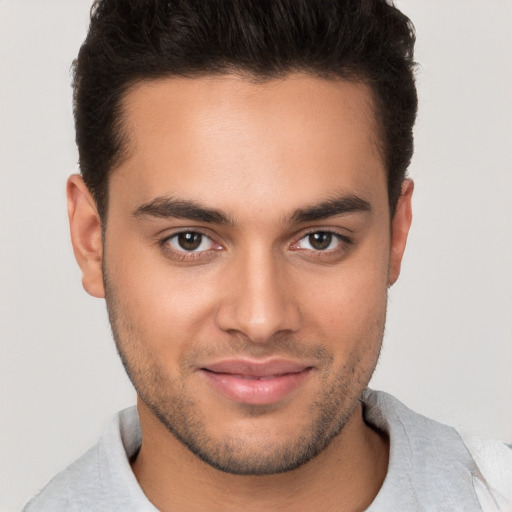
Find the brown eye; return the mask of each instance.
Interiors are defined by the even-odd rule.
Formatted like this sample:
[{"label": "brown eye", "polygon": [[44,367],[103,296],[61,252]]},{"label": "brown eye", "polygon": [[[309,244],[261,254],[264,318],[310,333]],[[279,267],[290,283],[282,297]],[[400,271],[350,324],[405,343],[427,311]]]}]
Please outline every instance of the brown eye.
[{"label": "brown eye", "polygon": [[308,235],[308,241],[311,247],[316,250],[322,251],[327,249],[331,246],[333,239],[333,234],[328,232],[319,232]]},{"label": "brown eye", "polygon": [[159,244],[162,248],[166,257],[172,260],[202,262],[210,261],[214,254],[222,250],[222,246],[218,244],[207,235],[200,231],[188,230],[184,230],[162,240]]},{"label": "brown eye", "polygon": [[198,249],[201,245],[203,237],[202,233],[192,232],[185,232],[177,235],[176,240],[181,249],[188,251],[193,251]]},{"label": "brown eye", "polygon": [[184,253],[198,253],[207,251],[216,247],[212,240],[207,236],[200,232],[192,231],[183,231],[172,236],[165,240],[165,244],[169,245],[176,251]]},{"label": "brown eye", "polygon": [[293,251],[299,251],[304,258],[315,258],[319,261],[340,261],[347,254],[350,247],[353,243],[353,240],[343,234],[328,230],[319,230],[317,231],[311,231],[303,235],[298,241],[291,245],[290,249]]}]

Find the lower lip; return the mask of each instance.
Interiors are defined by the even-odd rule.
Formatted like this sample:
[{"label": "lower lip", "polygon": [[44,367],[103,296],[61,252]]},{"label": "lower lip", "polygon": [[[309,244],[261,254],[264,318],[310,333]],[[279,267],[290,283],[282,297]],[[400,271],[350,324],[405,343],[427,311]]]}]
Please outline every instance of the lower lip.
[{"label": "lower lip", "polygon": [[263,405],[275,403],[281,400],[294,391],[300,386],[310,373],[311,368],[307,368],[300,372],[290,373],[261,379],[253,378],[244,378],[237,375],[224,373],[217,373],[206,370],[200,370],[207,380],[214,388],[225,396],[237,402],[253,405]]}]

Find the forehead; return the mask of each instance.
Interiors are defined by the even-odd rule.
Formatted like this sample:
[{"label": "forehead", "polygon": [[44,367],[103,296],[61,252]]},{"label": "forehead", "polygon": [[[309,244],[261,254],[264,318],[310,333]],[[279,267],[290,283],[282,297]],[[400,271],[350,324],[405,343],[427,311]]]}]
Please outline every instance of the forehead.
[{"label": "forehead", "polygon": [[258,204],[267,206],[273,202],[283,208],[325,197],[330,193],[347,192],[369,197],[373,192],[386,193],[386,179],[379,146],[372,94],[369,88],[361,83],[324,79],[297,73],[285,78],[257,82],[233,75],[209,76],[198,78],[167,78],[140,83],[129,91],[123,101],[123,130],[127,145],[127,157],[113,174],[111,185],[121,187],[124,196],[135,204],[144,202],[163,195],[185,197],[228,209]]}]

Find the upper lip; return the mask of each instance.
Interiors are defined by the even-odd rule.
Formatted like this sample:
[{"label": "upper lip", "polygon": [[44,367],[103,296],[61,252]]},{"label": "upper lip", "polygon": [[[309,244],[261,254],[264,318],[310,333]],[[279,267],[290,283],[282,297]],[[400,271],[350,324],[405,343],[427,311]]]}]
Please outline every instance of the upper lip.
[{"label": "upper lip", "polygon": [[242,359],[230,359],[206,364],[201,369],[207,370],[212,372],[246,376],[253,377],[267,377],[277,375],[282,375],[292,373],[299,373],[311,367],[311,365],[304,364],[293,360],[277,359],[261,361]]}]

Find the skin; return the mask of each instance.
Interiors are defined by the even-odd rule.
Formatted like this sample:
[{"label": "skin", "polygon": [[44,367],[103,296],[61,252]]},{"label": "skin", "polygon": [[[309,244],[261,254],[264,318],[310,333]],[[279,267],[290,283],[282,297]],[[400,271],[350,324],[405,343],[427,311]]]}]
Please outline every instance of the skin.
[{"label": "skin", "polygon": [[[388,439],[365,423],[359,400],[372,375],[382,344],[388,289],[398,277],[411,219],[412,182],[406,179],[395,214],[390,219],[385,172],[379,146],[371,92],[364,84],[327,80],[296,73],[283,79],[256,83],[235,75],[189,79],[171,78],[139,84],[124,97],[124,129],[128,144],[128,155],[113,172],[109,184],[109,205],[103,245],[100,220],[93,200],[79,175],[68,180],[68,205],[73,245],[85,288],[93,296],[106,298],[116,343],[136,390],[144,443],[131,467],[146,495],[161,510],[364,510],[376,496],[387,472]],[[261,404],[245,403],[225,397],[205,377],[204,367],[219,359],[248,357],[263,362],[278,358],[299,362],[309,368],[299,385],[275,402]],[[191,219],[176,216],[176,205],[170,199],[216,211],[214,216]],[[178,233],[202,233],[202,242],[195,251],[185,251]],[[311,233],[330,243],[320,248]],[[337,214],[331,211],[336,198]]]}]

